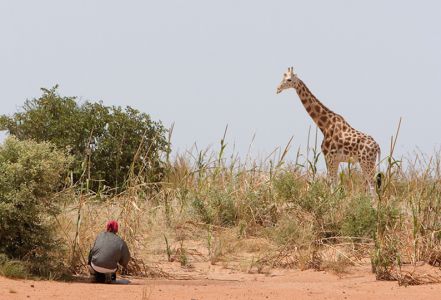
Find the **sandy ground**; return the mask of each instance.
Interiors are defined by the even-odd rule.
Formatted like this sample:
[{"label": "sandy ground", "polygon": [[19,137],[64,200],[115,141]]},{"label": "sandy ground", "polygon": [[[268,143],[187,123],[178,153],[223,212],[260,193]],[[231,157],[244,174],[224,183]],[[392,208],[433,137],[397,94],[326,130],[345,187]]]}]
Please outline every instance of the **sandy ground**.
[{"label": "sandy ground", "polygon": [[69,283],[49,281],[13,280],[0,277],[0,299],[128,299],[185,299],[189,300],[216,299],[401,299],[441,299],[441,284],[434,284],[403,287],[394,282],[376,281],[368,266],[351,268],[349,273],[341,277],[328,272],[285,270],[274,270],[269,274],[247,274],[229,270],[214,270],[201,279],[179,280],[151,280],[131,279],[131,283],[127,285],[110,284],[112,285],[74,282]]}]

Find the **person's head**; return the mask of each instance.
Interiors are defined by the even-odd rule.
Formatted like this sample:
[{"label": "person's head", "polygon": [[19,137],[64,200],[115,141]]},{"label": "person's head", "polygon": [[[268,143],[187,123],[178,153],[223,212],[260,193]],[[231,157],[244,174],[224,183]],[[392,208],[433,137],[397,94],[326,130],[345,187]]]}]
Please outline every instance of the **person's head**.
[{"label": "person's head", "polygon": [[112,232],[116,234],[118,231],[118,225],[117,221],[113,220],[111,220],[107,222],[106,227],[106,231],[108,232]]}]

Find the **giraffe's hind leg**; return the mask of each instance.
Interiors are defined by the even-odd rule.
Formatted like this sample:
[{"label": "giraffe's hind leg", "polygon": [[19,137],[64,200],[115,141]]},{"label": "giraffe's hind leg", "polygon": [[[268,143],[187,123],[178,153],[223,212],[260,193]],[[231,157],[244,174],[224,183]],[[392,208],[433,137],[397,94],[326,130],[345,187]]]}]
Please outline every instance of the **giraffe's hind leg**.
[{"label": "giraffe's hind leg", "polygon": [[375,166],[375,159],[371,160],[361,160],[360,163],[364,180],[365,180],[367,188],[369,188],[369,193],[370,191],[371,196],[375,196],[374,184]]}]

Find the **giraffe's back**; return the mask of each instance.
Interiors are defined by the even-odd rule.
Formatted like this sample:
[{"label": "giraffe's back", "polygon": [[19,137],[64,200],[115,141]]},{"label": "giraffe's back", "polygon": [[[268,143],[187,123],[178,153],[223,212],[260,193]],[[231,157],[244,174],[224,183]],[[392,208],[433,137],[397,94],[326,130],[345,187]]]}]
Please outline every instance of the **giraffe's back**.
[{"label": "giraffe's back", "polygon": [[369,160],[375,160],[380,149],[378,143],[369,135],[363,133],[349,126],[350,127],[343,128],[347,130],[334,130],[333,135],[325,137],[325,138],[322,144],[322,150],[325,156],[331,156],[338,162],[353,162]]}]

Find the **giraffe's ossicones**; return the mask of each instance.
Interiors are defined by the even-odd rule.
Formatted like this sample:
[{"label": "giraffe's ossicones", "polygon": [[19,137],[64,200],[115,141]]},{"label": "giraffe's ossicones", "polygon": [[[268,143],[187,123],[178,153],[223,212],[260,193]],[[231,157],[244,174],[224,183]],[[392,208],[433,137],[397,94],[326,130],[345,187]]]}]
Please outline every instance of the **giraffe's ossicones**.
[{"label": "giraffe's ossicones", "polygon": [[363,175],[372,193],[374,185],[374,176],[376,171],[377,159],[379,164],[381,153],[378,143],[372,137],[353,128],[349,125],[343,117],[333,112],[320,102],[310,91],[303,81],[298,78],[291,67],[283,75],[282,80],[277,89],[277,94],[286,89],[292,88],[295,89],[299,97],[307,112],[322,132],[324,136],[321,146],[326,162],[328,174],[334,183],[337,181],[338,166],[340,162],[358,162],[361,166]]}]

